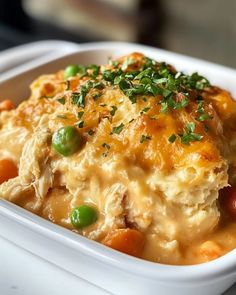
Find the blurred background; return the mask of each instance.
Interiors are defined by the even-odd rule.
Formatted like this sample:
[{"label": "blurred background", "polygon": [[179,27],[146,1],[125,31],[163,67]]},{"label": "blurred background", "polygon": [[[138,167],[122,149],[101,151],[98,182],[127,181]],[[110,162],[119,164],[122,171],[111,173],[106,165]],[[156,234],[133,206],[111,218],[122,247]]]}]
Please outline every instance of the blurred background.
[{"label": "blurred background", "polygon": [[236,0],[117,0],[4,0],[0,0],[0,51],[18,45],[34,41],[48,39],[60,39],[80,43],[94,41],[123,41],[136,42],[162,48],[226,65],[236,68],[236,23],[235,19],[236,5]]}]

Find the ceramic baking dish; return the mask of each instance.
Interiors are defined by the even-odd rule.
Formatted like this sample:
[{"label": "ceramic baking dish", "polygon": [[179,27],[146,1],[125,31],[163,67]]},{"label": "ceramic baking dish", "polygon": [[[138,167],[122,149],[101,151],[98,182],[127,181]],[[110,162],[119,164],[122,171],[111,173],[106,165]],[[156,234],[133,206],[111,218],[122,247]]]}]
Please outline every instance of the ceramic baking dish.
[{"label": "ceramic baking dish", "polygon": [[[40,257],[112,293],[126,295],[170,294],[193,295],[214,295],[221,294],[236,281],[236,249],[224,256],[213,261],[199,265],[189,266],[173,266],[154,263],[125,255],[76,234],[39,217],[11,203],[0,199],[0,235],[4,238]],[[82,45],[75,53],[56,59],[50,57],[48,61],[44,60],[41,65],[32,63],[26,68],[22,67],[13,69],[7,75],[0,77],[0,93],[2,99],[10,98],[17,104],[29,95],[29,84],[39,75],[56,71],[71,63],[94,63],[101,64],[107,61],[108,56],[117,57],[133,51],[139,51],[156,60],[166,61],[181,70],[187,72],[198,71],[209,78],[211,82],[229,90],[236,98],[236,71],[225,67],[158,49],[133,44],[121,43],[95,43]]]}]

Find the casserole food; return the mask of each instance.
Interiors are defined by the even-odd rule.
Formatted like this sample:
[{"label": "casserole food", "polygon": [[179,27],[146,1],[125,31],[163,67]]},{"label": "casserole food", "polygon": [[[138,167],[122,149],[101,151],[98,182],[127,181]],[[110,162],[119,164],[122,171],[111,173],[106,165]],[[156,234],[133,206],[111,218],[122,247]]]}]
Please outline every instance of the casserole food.
[{"label": "casserole food", "polygon": [[[150,136],[149,135],[145,135],[145,138],[142,136],[144,134],[140,134],[139,138],[139,142],[140,144],[147,143],[146,141],[150,141],[148,140],[152,141],[146,137]],[[191,131],[191,133],[194,133],[193,130],[194,132],[193,128],[193,124],[189,125],[189,131]],[[171,140],[171,138],[172,134],[169,134],[171,135],[167,138],[170,140],[168,140],[171,145],[172,142],[171,141],[173,140],[173,136]],[[182,137],[178,135],[178,133],[175,134],[179,136],[178,141],[179,139],[181,144],[184,142],[181,142],[183,135],[182,133]],[[114,126],[116,127],[120,126],[119,124],[118,126]],[[196,138],[198,136],[195,136],[195,140]],[[142,108],[141,112],[143,110]],[[142,140],[143,138],[145,139],[143,140]],[[60,99],[62,98],[57,98]],[[196,134],[198,134],[197,132]],[[193,134],[192,135],[193,137]],[[141,142],[142,141],[144,142]]]}]

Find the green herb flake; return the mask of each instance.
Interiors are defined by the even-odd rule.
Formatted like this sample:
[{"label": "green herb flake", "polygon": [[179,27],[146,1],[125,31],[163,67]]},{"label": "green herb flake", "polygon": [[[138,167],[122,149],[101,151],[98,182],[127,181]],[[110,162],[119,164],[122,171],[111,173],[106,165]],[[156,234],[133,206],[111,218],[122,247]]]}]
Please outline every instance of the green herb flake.
[{"label": "green herb flake", "polygon": [[197,110],[199,114],[204,114],[205,112],[204,107],[204,103],[205,102],[201,101],[198,103]]},{"label": "green herb flake", "polygon": [[208,125],[204,124],[204,131],[207,132],[209,131],[209,129]]},{"label": "green herb flake", "polygon": [[119,86],[122,91],[128,90],[126,89],[130,89],[131,85],[132,86],[129,82],[124,79],[122,79],[121,81],[120,79]]},{"label": "green herb flake", "polygon": [[63,105],[65,104],[65,98],[63,97],[56,100],[58,101],[58,102]]},{"label": "green herb flake", "polygon": [[85,106],[85,97],[87,93],[85,94],[86,93],[82,93],[74,92],[74,94],[73,92],[71,96],[72,100],[72,104],[74,104],[78,106],[79,107],[80,107],[84,108]]},{"label": "green herb flake", "polygon": [[147,77],[151,75],[152,71],[152,69],[150,68],[148,68],[142,71],[137,75],[134,77],[134,80],[139,80],[143,78],[143,77]]},{"label": "green herb flake", "polygon": [[84,126],[84,121],[80,120],[82,121],[80,121],[77,123],[76,124],[79,128],[83,128]]},{"label": "green herb flake", "polygon": [[66,90],[70,90],[70,81],[68,79],[66,82]]},{"label": "green herb flake", "polygon": [[209,82],[205,77],[201,76],[197,73],[193,73],[190,78],[193,83],[193,85],[192,86],[198,90],[202,90],[207,87],[211,85],[210,84]]},{"label": "green herb flake", "polygon": [[91,88],[99,89],[103,89],[105,87],[103,83],[101,82],[95,82],[93,83]]},{"label": "green herb flake", "polygon": [[113,127],[111,135],[112,134],[120,134],[124,127],[124,125],[122,122],[119,126]]},{"label": "green herb flake", "polygon": [[168,98],[172,93],[172,91],[168,89],[163,89],[162,94],[164,98]]},{"label": "green herb flake", "polygon": [[91,137],[95,132],[94,130],[90,129],[88,132],[88,133]]},{"label": "green herb flake", "polygon": [[209,120],[213,119],[213,116],[208,115],[210,114],[205,113],[201,115],[197,118],[198,121],[203,122],[206,120],[211,119]]},{"label": "green herb flake", "polygon": [[175,140],[177,139],[177,136],[174,134],[172,134],[168,139],[168,141],[172,143],[176,141]]},{"label": "green herb flake", "polygon": [[103,147],[107,149],[108,151],[110,149],[110,145],[106,143],[103,143],[102,146]]},{"label": "green herb flake", "polygon": [[112,110],[110,112],[111,116],[114,116],[117,110],[117,107],[115,106],[111,106]]},{"label": "green herb flake", "polygon": [[142,110],[140,113],[140,114],[147,113],[150,109],[150,107],[146,107],[143,109]]},{"label": "green herb flake", "polygon": [[142,135],[140,139],[140,143],[143,143],[148,140],[151,140],[151,137],[146,135]]},{"label": "green herb flake", "polygon": [[167,102],[163,102],[162,101],[161,106],[160,112],[162,113],[166,113],[168,110],[168,103]]},{"label": "green herb flake", "polygon": [[194,122],[190,122],[186,125],[188,132],[193,133],[195,131],[196,125]]},{"label": "green herb flake", "polygon": [[80,113],[79,111],[77,115],[78,119],[81,119],[84,114],[84,112],[82,110]]},{"label": "green herb flake", "polygon": [[40,99],[51,99],[52,97],[44,95],[39,98]]},{"label": "green herb flake", "polygon": [[67,117],[65,115],[61,114],[60,114],[55,117],[62,119],[67,119]]},{"label": "green herb flake", "polygon": [[189,102],[189,99],[187,98],[185,98],[181,100],[178,104],[178,108],[186,108],[184,107],[188,106]]},{"label": "green herb flake", "polygon": [[118,67],[119,63],[118,61],[114,60],[113,61],[111,57],[109,57],[108,62],[109,65],[115,67],[115,68]]},{"label": "green herb flake", "polygon": [[97,93],[97,92],[92,95],[92,96],[95,101],[100,97],[101,97],[102,93]]},{"label": "green herb flake", "polygon": [[188,144],[192,141],[200,141],[203,137],[204,136],[199,134],[193,133],[186,133],[182,135],[181,138],[181,142],[186,145],[190,145]]},{"label": "green herb flake", "polygon": [[155,66],[156,66],[157,62],[156,64],[156,61],[148,57],[144,57],[144,68],[149,68]]},{"label": "green herb flake", "polygon": [[113,70],[113,72],[109,70],[105,70],[103,73],[103,78],[105,81],[112,82],[113,84],[116,74]]},{"label": "green herb flake", "polygon": [[169,80],[166,78],[161,78],[157,79],[154,79],[153,82],[157,84],[162,84],[167,82]]},{"label": "green herb flake", "polygon": [[180,135],[181,139],[181,142],[186,145],[187,145],[191,144],[189,143],[195,141],[200,141],[203,137],[203,135],[195,133],[194,133],[196,126],[197,125],[193,122],[189,122],[186,126],[186,132],[185,130],[184,134]]},{"label": "green herb flake", "polygon": [[100,71],[100,66],[98,66],[93,64],[86,67],[87,70],[91,70],[92,72],[92,74],[90,76],[95,79],[98,75]]}]

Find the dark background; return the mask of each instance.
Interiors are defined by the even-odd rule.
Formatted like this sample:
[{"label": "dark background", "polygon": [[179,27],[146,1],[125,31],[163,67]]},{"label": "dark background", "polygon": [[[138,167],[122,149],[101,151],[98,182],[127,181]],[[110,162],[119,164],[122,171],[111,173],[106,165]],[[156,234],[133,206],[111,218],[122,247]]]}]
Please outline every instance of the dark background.
[{"label": "dark background", "polygon": [[95,41],[127,41],[140,43],[158,47],[192,56],[198,57],[232,67],[236,67],[236,27],[235,23],[236,4],[235,0],[134,0],[25,0],[0,0],[0,50],[6,49],[18,45],[38,40],[55,39],[72,41],[77,43]]}]

